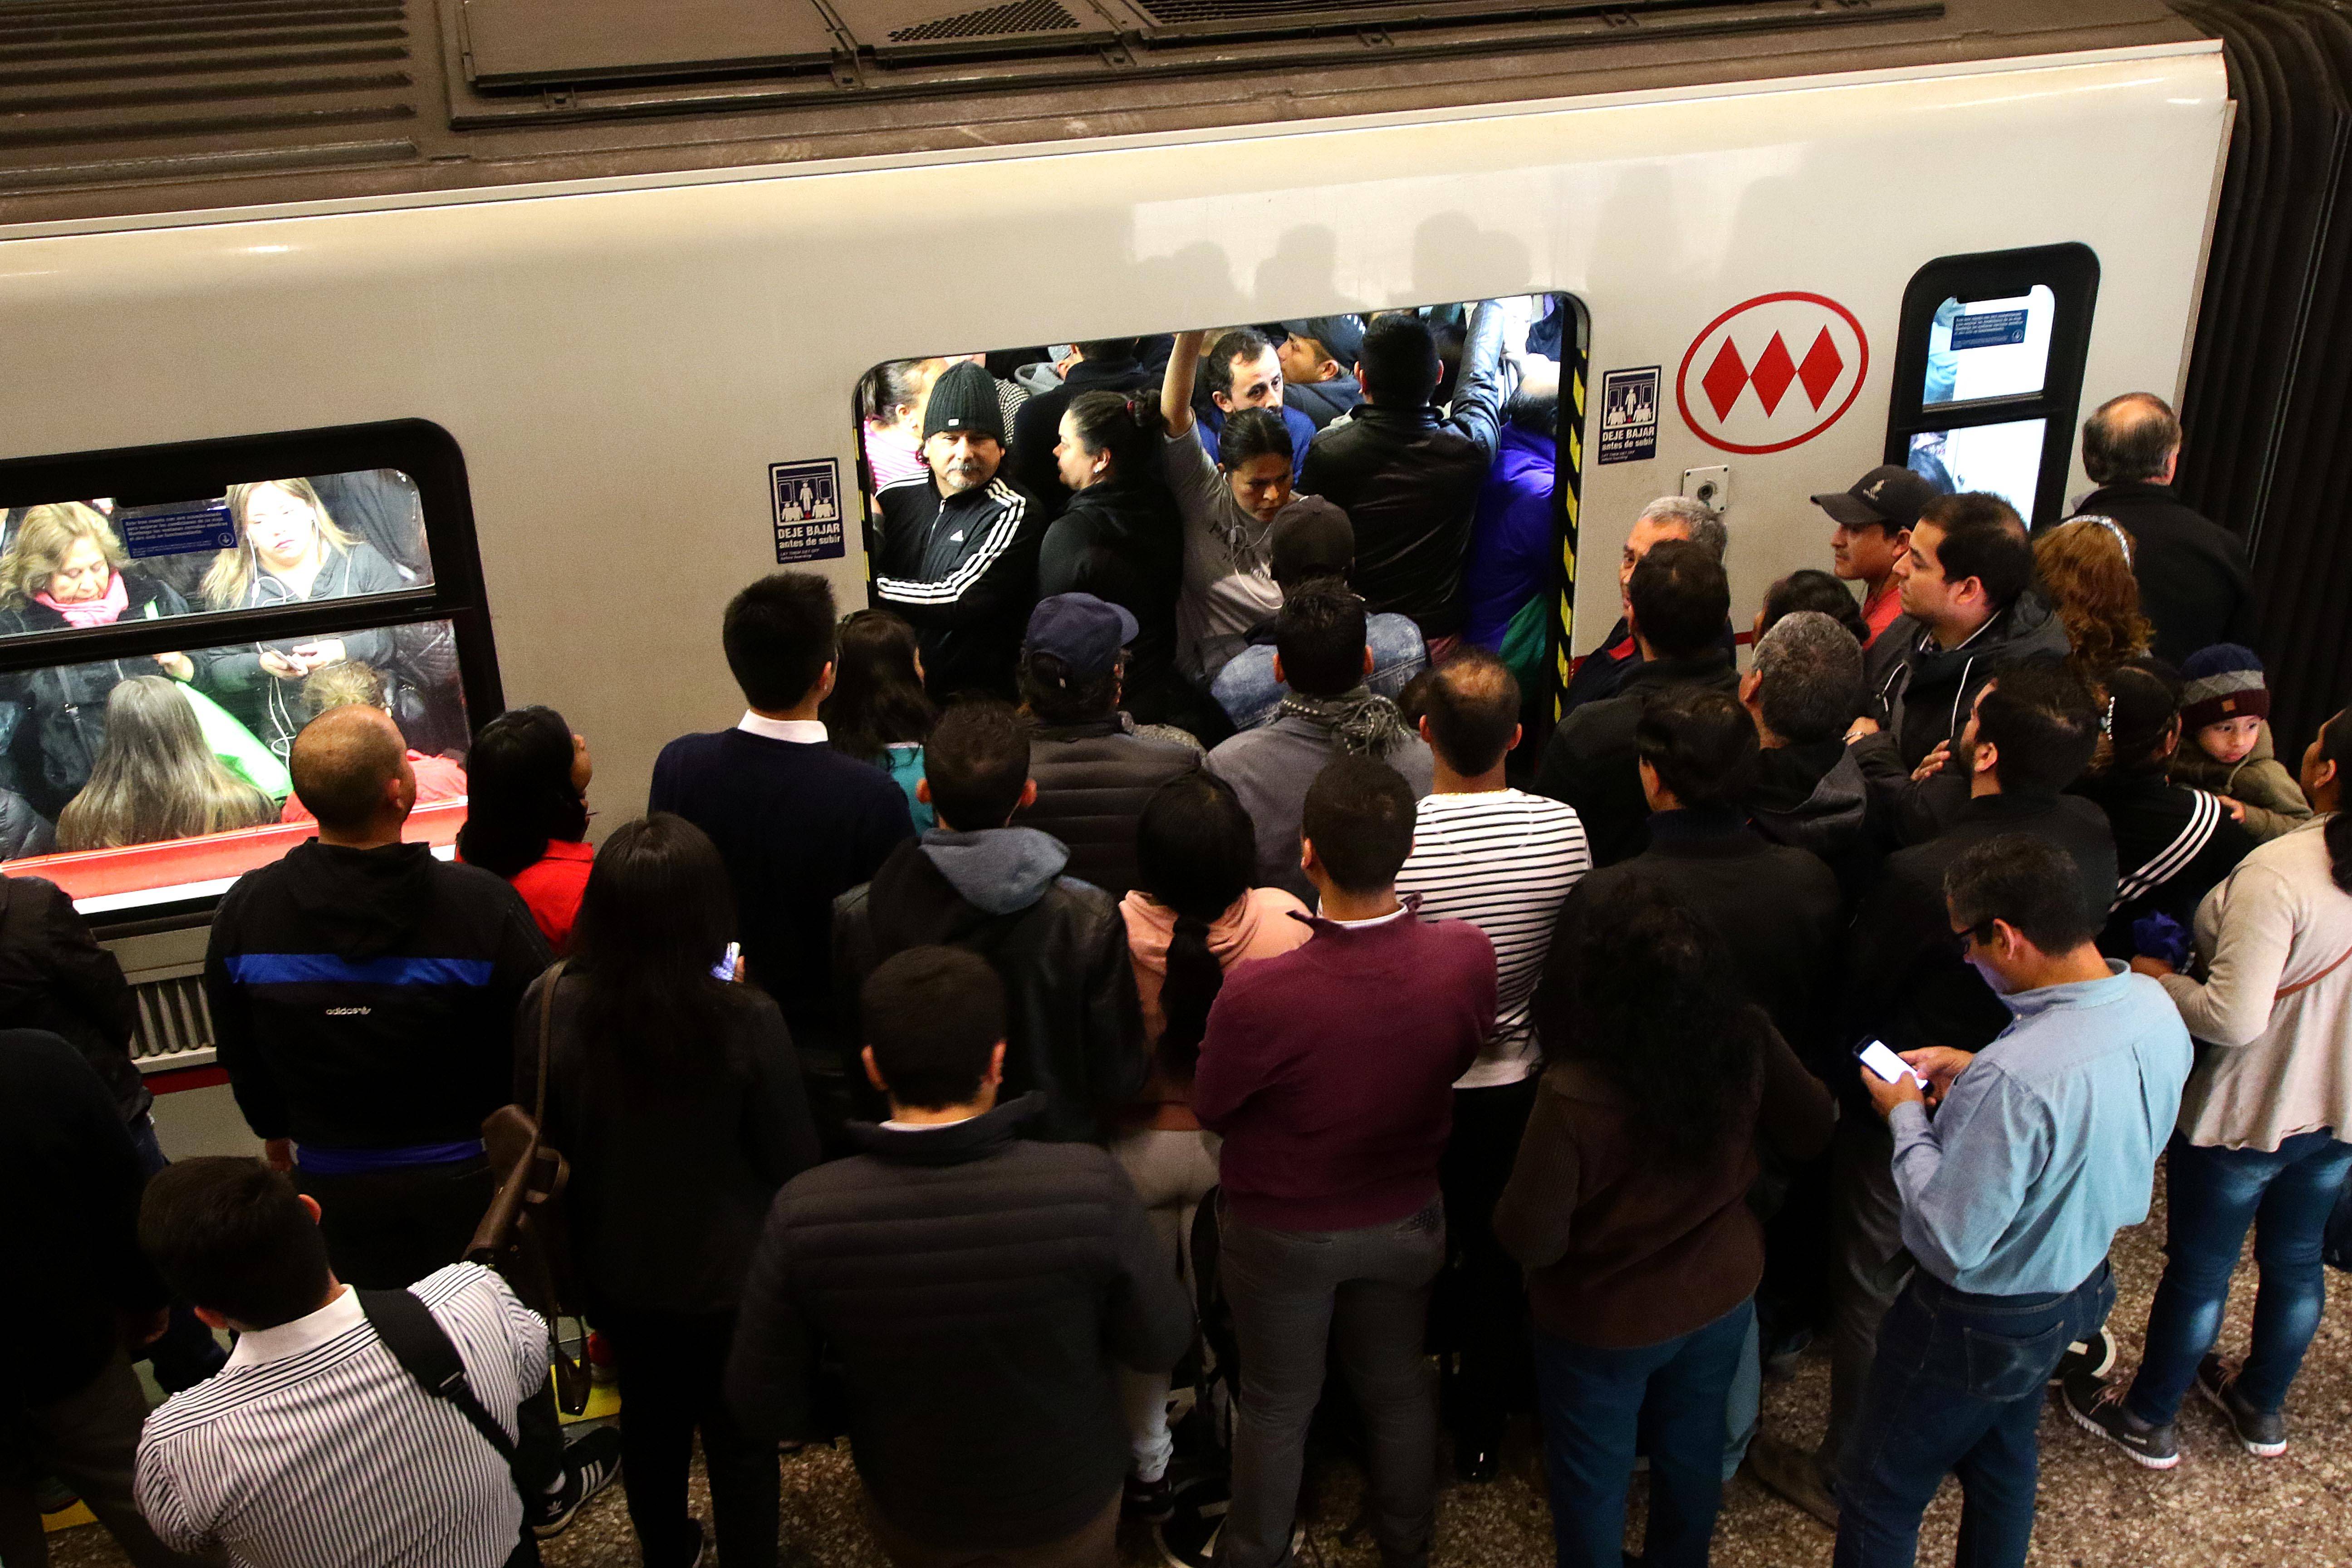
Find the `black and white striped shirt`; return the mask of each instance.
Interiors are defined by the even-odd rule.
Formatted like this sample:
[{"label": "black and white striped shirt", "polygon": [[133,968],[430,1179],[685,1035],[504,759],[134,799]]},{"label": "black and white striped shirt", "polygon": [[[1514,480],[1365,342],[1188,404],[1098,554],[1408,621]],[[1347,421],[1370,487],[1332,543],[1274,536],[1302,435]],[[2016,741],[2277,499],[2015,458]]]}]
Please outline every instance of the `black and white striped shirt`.
[{"label": "black and white striped shirt", "polygon": [[1419,893],[1423,917],[1461,919],[1478,926],[1493,944],[1497,968],[1496,1028],[1476,1061],[1454,1087],[1464,1089],[1499,1087],[1520,1081],[1536,1070],[1541,1055],[1531,1019],[1531,1001],[1543,969],[1556,918],[1569,892],[1592,867],[1584,830],[1573,807],[1513,789],[1469,794],[1432,794],[1419,801],[1413,849],[1398,878],[1398,891]]},{"label": "black and white striped shirt", "polygon": [[[278,1327],[244,1334],[222,1373],[169,1400],[147,1418],[139,1449],[135,1496],[150,1523],[165,1544],[190,1554],[219,1553],[241,1568],[502,1568],[519,1542],[522,1507],[504,1460],[453,1405],[427,1394],[383,1344],[348,1287],[323,1309]],[[457,1348],[478,1400],[515,1436],[515,1407],[549,1375],[548,1328],[492,1271],[461,1262],[411,1286]]]}]

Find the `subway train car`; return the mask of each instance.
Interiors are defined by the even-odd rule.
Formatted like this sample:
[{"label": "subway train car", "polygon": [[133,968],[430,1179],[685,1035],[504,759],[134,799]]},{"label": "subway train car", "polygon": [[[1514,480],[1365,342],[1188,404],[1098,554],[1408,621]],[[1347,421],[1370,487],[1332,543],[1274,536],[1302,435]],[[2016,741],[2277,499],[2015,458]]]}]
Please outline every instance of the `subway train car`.
[{"label": "subway train car", "polygon": [[[324,644],[391,649],[443,751],[508,703],[555,706],[594,746],[593,805],[608,825],[642,810],[654,754],[674,734],[730,724],[741,707],[719,651],[719,612],[740,584],[784,561],[826,574],[846,609],[866,601],[867,502],[852,388],[877,361],[1385,308],[1534,295],[1564,321],[1554,678],[1616,618],[1616,553],[1642,503],[1679,490],[1727,506],[1738,615],[1780,573],[1826,563],[1826,526],[1806,498],[1917,452],[2046,522],[2085,488],[2074,437],[2083,411],[2114,393],[2187,385],[2237,103],[2221,41],[2157,0],[1037,0],[956,13],[952,0],[810,0],[740,12],[539,0],[46,0],[0,16],[0,509],[102,500],[133,565],[179,583],[189,614],[0,637],[0,672],[16,680],[108,660],[146,670],[188,652],[239,674],[248,728],[268,746],[300,721],[294,679]],[[199,1083],[209,1036],[193,979],[217,890],[302,831],[271,827],[16,863],[73,889],[142,985],[146,1066]],[[250,510],[251,483],[306,475],[394,574],[309,599],[223,598],[213,569]],[[414,831],[446,842],[463,810],[425,811]]]}]

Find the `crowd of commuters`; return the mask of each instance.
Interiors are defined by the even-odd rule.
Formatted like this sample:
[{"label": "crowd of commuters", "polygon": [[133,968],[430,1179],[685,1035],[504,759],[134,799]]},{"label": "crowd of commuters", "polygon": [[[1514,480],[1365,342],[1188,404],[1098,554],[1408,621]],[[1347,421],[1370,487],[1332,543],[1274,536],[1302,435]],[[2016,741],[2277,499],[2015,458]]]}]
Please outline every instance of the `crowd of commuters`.
[{"label": "crowd of commuters", "polygon": [[[404,732],[425,801],[465,795],[466,725],[449,628],[427,624],[225,646],[192,627],[191,647],[142,657],[52,664],[0,676],[0,858],[144,844],[310,818],[292,788],[287,763],[294,735],[317,713],[354,701],[384,709]],[[432,581],[416,488],[394,469],[233,485],[217,506],[236,543],[227,550],[195,548],[110,500],[46,504],[0,512],[0,638],[22,639],[206,614],[283,607],[397,591]]]},{"label": "crowd of commuters", "polygon": [[[2241,606],[2200,595],[2214,543],[2167,496],[2179,427],[2152,398],[2120,398],[2092,416],[2084,447],[2116,507],[2033,536],[2002,502],[1883,468],[1823,495],[1831,564],[1772,584],[1738,670],[1721,516],[1679,498],[1644,510],[1621,560],[1622,619],[1576,672],[1543,746],[1528,747],[1510,634],[1463,586],[1526,365],[1501,347],[1523,322],[1480,306],[1442,366],[1443,321],[1318,320],[1220,337],[1192,400],[1201,333],[1170,342],[1156,405],[1146,343],[1080,344],[1059,384],[969,361],[869,377],[866,435],[885,507],[875,607],[842,618],[823,578],[781,572],[736,595],[719,629],[744,715],[663,750],[646,813],[587,847],[588,746],[551,710],[519,709],[483,728],[457,863],[400,839],[429,773],[376,688],[310,708],[286,751],[291,790],[318,833],[222,899],[205,977],[223,1067],[265,1158],[163,1163],[133,1068],[121,974],[47,883],[11,879],[0,947],[0,1215],[61,1259],[56,1289],[11,1300],[8,1325],[56,1345],[8,1431],[26,1463],[68,1480],[142,1564],[223,1552],[250,1565],[521,1563],[620,1467],[647,1564],[778,1562],[778,1446],[847,1436],[873,1536],[896,1564],[1108,1565],[1122,1513],[1151,1521],[1171,1563],[1276,1568],[1297,1560],[1302,1480],[1320,1433],[1362,1457],[1368,1530],[1388,1564],[1430,1561],[1441,1453],[1465,1484],[1492,1481],[1511,1419],[1535,1417],[1562,1568],[1617,1568],[1636,1464],[1649,1466],[1643,1563],[1704,1564],[1726,1481],[1740,1469],[1835,1529],[1840,1568],[1907,1564],[1941,1479],[1959,1478],[1967,1568],[2025,1562],[2049,1390],[2083,1430],[2155,1469],[2180,1462],[2176,1414],[2193,1384],[2252,1455],[2283,1452],[2293,1379],[2321,1319],[2321,1231],[2352,1166],[2341,1044],[2352,1003],[2352,713],[2336,712],[2285,770]],[[620,1427],[563,1443],[546,1389],[550,1327],[465,1253],[491,1192],[484,1117],[547,1086],[542,1133],[570,1162],[565,1230],[582,1307],[619,1369]],[[2111,1245],[2148,1215],[2158,1159],[2168,1163],[2168,1257],[2136,1371],[2113,1368]],[[1822,1431],[1763,1431],[1761,1380],[1822,1340],[1832,1391]],[[1000,477],[1008,403],[1017,428],[1056,431],[1057,499]],[[2220,1346],[2230,1277],[2250,1227],[2261,1281],[2248,1355]],[[1212,679],[1263,650],[1271,704],[1234,712]],[[149,1415],[127,1367],[148,1354],[173,1397]],[[711,1484],[709,1528],[688,1506],[696,1441]],[[123,718],[176,672],[121,679]],[[27,1495],[0,1489],[13,1565]]]}]

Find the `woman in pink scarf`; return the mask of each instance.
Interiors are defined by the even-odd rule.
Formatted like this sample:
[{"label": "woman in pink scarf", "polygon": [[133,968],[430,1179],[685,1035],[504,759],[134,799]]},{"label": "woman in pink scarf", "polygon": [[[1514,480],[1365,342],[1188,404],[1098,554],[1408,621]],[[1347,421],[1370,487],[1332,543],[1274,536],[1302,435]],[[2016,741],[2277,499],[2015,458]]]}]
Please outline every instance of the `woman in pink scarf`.
[{"label": "woman in pink scarf", "polygon": [[[90,505],[70,502],[33,507],[24,515],[0,563],[0,637],[16,637],[186,614],[188,604],[171,585],[126,567],[128,558],[106,517]],[[0,703],[15,704],[16,721],[6,743],[21,790],[43,816],[52,820],[84,784],[105,740],[107,699],[118,683],[136,676],[162,673],[184,683],[196,679],[197,662],[187,653],[169,652],[150,657],[47,668],[0,676]]]},{"label": "woman in pink scarf", "polygon": [[[1257,863],[1254,826],[1230,785],[1204,771],[1174,778],[1153,794],[1138,822],[1138,886],[1120,903],[1153,1060],[1144,1091],[1124,1113],[1111,1150],[1139,1191],[1171,1265],[1191,1276],[1189,1243],[1195,1208],[1217,1180],[1217,1138],[1202,1129],[1190,1109],[1193,1073],[1209,1011],[1227,970],[1237,963],[1286,952],[1309,939],[1305,906],[1286,890],[1251,886]],[[1168,1376],[1124,1373],[1123,1380],[1133,1452],[1128,1489],[1131,1513],[1164,1519],[1171,1501],[1166,1470],[1174,1447],[1167,1426]]]}]

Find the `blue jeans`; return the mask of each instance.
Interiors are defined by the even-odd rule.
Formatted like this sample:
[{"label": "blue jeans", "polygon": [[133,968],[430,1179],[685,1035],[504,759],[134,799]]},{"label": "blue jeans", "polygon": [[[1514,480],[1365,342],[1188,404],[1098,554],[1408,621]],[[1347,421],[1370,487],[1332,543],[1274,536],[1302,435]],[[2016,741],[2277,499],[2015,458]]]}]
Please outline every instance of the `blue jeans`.
[{"label": "blue jeans", "polygon": [[1833,1560],[1836,1568],[1914,1568],[1921,1517],[1947,1473],[1958,1474],[1965,1496],[1956,1555],[1957,1568],[2019,1568],[2025,1563],[2034,1518],[2038,1471],[2037,1427],[2050,1375],[2071,1342],[2088,1340],[2104,1321],[2115,1298],[2113,1278],[2105,1261],[2079,1287],[2060,1293],[1999,1297],[1960,1292],[1918,1269],[1885,1316],[1857,1422],[1846,1447],[1837,1489],[1841,1516]]},{"label": "blue jeans", "polygon": [[1559,1568],[1621,1568],[1627,1492],[1638,1441],[1650,1457],[1650,1498],[1643,1563],[1650,1568],[1703,1568],[1723,1489],[1727,1400],[1754,1321],[1750,1300],[1698,1330],[1652,1346],[1603,1350],[1536,1332],[1534,1352]]},{"label": "blue jeans", "polygon": [[2239,1392],[2256,1411],[2278,1412],[2320,1321],[2326,1297],[2321,1249],[2326,1225],[2352,1162],[2352,1146],[2320,1130],[2288,1137],[2275,1152],[2192,1145],[2176,1135],[2168,1148],[2167,1266],[2153,1302],[2144,1356],[2126,1402],[2132,1414],[2158,1426],[2173,1423],[2200,1359],[2218,1340],[2232,1274],[2250,1225],[2254,1229],[2259,1280],[2250,1353],[2238,1382]]}]

